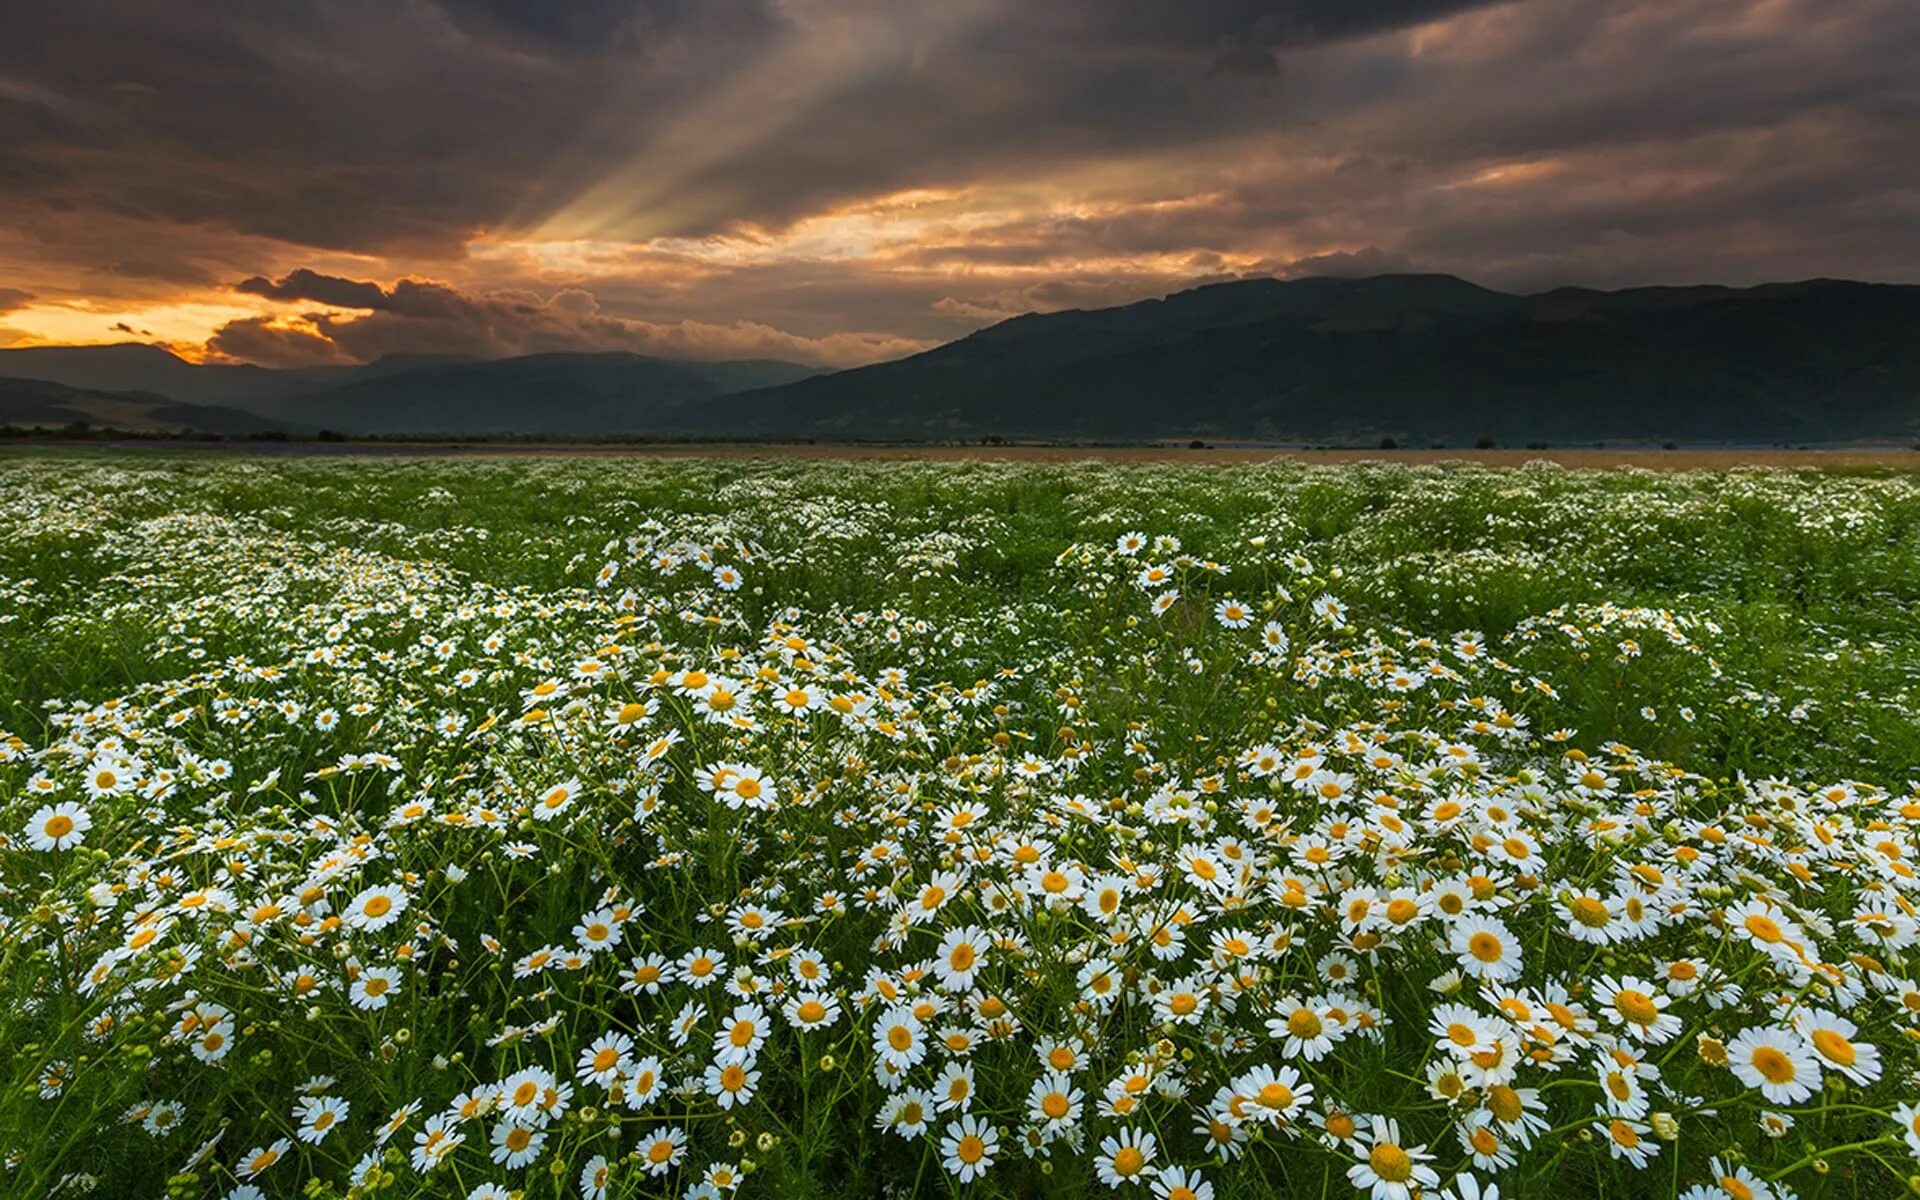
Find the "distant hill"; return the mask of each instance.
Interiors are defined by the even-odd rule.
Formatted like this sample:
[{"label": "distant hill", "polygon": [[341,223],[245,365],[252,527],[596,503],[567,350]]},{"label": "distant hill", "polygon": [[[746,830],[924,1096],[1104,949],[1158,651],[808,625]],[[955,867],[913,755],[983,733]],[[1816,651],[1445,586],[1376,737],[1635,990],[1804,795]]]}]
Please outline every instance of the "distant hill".
[{"label": "distant hill", "polygon": [[178,403],[164,396],[145,392],[111,392],[74,388],[50,381],[0,378],[0,425],[31,428],[60,428],[80,422],[95,428],[134,432],[248,434],[288,430],[285,424],[236,409],[205,405]]},{"label": "distant hill", "polygon": [[346,381],[367,367],[329,367],[292,371],[277,371],[250,365],[202,365],[190,363],[160,347],[134,343],[103,346],[45,346],[0,351],[0,377],[49,380],[77,388],[107,392],[153,392],[183,403],[227,405],[282,394],[289,390],[307,390]]},{"label": "distant hill", "polygon": [[326,390],[297,393],[249,405],[260,414],[356,434],[417,434],[595,436],[648,433],[657,429],[667,413],[697,413],[705,403],[731,392],[797,380],[818,373],[812,368],[772,361],[681,362],[618,352],[590,354],[541,354],[491,361],[427,366],[359,379]]},{"label": "distant hill", "polygon": [[624,353],[543,354],[496,360],[396,357],[361,366],[276,371],[250,366],[194,365],[149,345],[0,350],[0,372],[106,393],[153,392],[178,402],[239,408],[265,419],[350,434],[756,437],[925,440],[993,437],[1128,441],[1180,438],[1373,445],[1387,436],[1409,445],[1616,441],[1766,444],[1920,439],[1920,287],[1817,280],[1740,289],[1714,286],[1501,293],[1445,275],[1390,275],[1364,279],[1251,280],[1207,286],[1128,306],[1019,316],[910,358],[836,373],[775,361],[685,362]]},{"label": "distant hill", "polygon": [[684,411],[681,433],[751,431],[771,435],[907,439],[991,436],[1123,439],[1190,437],[1370,443],[1382,437],[1463,444],[1485,436],[1506,444],[1630,439],[1768,443],[1908,439],[1920,434],[1920,287],[1821,280],[1738,289],[1717,286],[1599,291],[1569,288],[1528,296],[1499,293],[1444,275],[1396,275],[1362,279],[1253,280],[1208,286],[1125,307],[1019,316],[914,357],[730,397],[723,411]]},{"label": "distant hill", "polygon": [[774,386],[820,374],[822,369],[774,360],[677,361],[626,353],[544,354],[485,361],[463,356],[389,355],[366,365],[276,370],[247,365],[191,363],[159,347],[130,343],[106,346],[56,346],[0,351],[0,376],[51,381],[98,393],[154,393],[184,403],[229,406],[275,421],[354,434],[428,434],[458,436],[521,434],[600,436],[651,432],[664,412],[737,391]]}]

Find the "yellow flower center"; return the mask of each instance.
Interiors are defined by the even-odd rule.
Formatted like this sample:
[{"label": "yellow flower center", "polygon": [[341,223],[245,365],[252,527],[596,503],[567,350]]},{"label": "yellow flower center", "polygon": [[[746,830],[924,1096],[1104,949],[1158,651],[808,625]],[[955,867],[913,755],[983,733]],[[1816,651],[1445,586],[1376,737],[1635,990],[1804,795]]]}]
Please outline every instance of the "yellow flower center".
[{"label": "yellow flower center", "polygon": [[1569,906],[1573,916],[1580,924],[1590,928],[1603,928],[1611,921],[1611,915],[1603,902],[1590,897],[1581,896],[1573,899]]},{"label": "yellow flower center", "polygon": [[1519,1120],[1523,1114],[1523,1103],[1517,1091],[1508,1085],[1494,1084],[1487,1091],[1486,1102],[1489,1110],[1499,1121],[1510,1123]]},{"label": "yellow flower center", "polygon": [[1827,1060],[1843,1067],[1852,1066],[1856,1060],[1857,1052],[1855,1047],[1848,1038],[1833,1030],[1827,1029],[1818,1029],[1812,1034],[1811,1041],[1817,1051]]},{"label": "yellow flower center", "polygon": [[1614,1002],[1617,1011],[1627,1020],[1640,1025],[1652,1025],[1658,1021],[1659,1011],[1652,999],[1645,993],[1632,989],[1622,989],[1617,994]]},{"label": "yellow flower center", "polygon": [[1795,1065],[1790,1057],[1775,1047],[1762,1045],[1754,1049],[1751,1056],[1751,1064],[1769,1083],[1782,1084],[1790,1082],[1796,1077],[1797,1071]]},{"label": "yellow flower center", "polygon": [[1369,1164],[1376,1175],[1383,1181],[1403,1183],[1411,1179],[1413,1172],[1413,1161],[1403,1149],[1390,1143],[1382,1143],[1373,1147],[1369,1155]]}]

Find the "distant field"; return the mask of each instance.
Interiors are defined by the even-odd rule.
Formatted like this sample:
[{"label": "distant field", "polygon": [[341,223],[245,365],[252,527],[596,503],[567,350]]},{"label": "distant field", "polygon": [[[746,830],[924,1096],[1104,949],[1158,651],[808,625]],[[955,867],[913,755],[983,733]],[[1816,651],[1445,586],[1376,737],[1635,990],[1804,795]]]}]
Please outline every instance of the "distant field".
[{"label": "distant field", "polygon": [[[0,1193],[196,1197],[996,1196],[1427,1197],[1893,1197],[1915,1172],[1920,1103],[1920,482],[1911,451],[1394,452],[1221,450],[467,447],[449,454],[249,455],[151,448],[0,452],[0,1076]],[[1422,464],[1464,459],[1673,468],[1633,472]],[[1760,462],[1849,469],[1701,470]]]},{"label": "distant field", "polygon": [[[325,457],[368,456],[579,456],[654,458],[839,459],[886,461],[971,461],[1044,463],[1095,460],[1117,463],[1216,464],[1300,463],[1333,465],[1367,463],[1423,465],[1457,463],[1516,468],[1538,460],[1578,469],[1633,467],[1663,471],[1726,470],[1748,466],[1838,468],[1889,467],[1920,471],[1920,450],[1897,447],[1830,449],[1722,448],[1522,449],[1320,449],[1257,447],[1188,448],[1181,446],[1003,446],[740,443],[645,444],[466,442],[379,443],[369,442],[208,443],[201,446],[139,441],[108,444],[108,448],[166,454],[191,453]],[[0,455],[42,453],[42,447],[32,443],[0,444]],[[99,447],[101,443],[77,442],[56,447],[61,452]]]}]

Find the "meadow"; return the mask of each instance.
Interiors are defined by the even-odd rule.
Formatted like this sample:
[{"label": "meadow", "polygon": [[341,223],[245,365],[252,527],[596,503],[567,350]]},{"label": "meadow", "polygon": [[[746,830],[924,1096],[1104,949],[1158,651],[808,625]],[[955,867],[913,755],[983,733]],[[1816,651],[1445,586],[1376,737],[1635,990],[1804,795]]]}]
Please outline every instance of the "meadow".
[{"label": "meadow", "polygon": [[1920,476],[1887,470],[1570,471],[1549,465],[1219,465],[703,459],[258,459],[155,452],[15,453],[0,461],[0,1191],[12,1196],[287,1197],[1045,1197],[1858,1198],[1920,1193],[1920,805]]}]

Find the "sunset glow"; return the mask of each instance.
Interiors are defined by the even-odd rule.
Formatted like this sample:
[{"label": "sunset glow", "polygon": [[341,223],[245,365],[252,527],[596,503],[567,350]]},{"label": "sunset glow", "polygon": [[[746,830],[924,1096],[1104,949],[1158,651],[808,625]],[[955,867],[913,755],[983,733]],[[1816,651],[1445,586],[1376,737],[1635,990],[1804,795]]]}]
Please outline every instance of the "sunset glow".
[{"label": "sunset glow", "polygon": [[183,22],[135,7],[90,20],[89,5],[39,5],[0,54],[0,346],[153,340],[198,356],[279,365],[361,361],[385,353],[615,349],[714,356],[753,352],[837,366],[908,354],[1021,312],[1117,304],[1240,276],[1439,271],[1508,289],[1812,277],[1909,278],[1920,266],[1912,203],[1920,184],[1902,116],[1920,102],[1904,69],[1920,51],[1920,36],[1892,0],[1833,6],[1798,0],[1315,3],[1172,6],[999,0],[905,7],[852,1],[581,5],[563,20],[538,4],[445,2],[308,20],[293,34],[262,19]]}]

